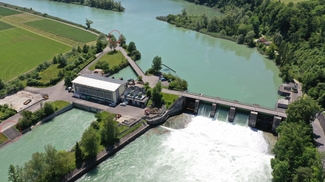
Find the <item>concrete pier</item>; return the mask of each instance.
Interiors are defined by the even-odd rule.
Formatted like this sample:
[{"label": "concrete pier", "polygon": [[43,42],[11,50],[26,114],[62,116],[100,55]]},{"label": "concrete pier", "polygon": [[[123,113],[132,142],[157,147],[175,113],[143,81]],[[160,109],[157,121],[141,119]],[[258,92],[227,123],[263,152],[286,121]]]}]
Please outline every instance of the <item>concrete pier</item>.
[{"label": "concrete pier", "polygon": [[218,104],[214,103],[213,102],[210,114],[211,115],[209,116],[213,118],[215,115],[217,107],[217,105]]},{"label": "concrete pier", "polygon": [[228,115],[228,120],[229,122],[233,122],[235,117],[236,112],[236,108],[234,107],[230,107],[230,109]]},{"label": "concrete pier", "polygon": [[278,116],[274,116],[273,122],[272,125],[272,132],[276,133],[274,132],[276,132],[276,129],[279,125],[282,120],[282,118]]},{"label": "concrete pier", "polygon": [[194,110],[194,114],[197,114],[199,109],[199,104],[200,100],[196,99],[195,101]]},{"label": "concrete pier", "polygon": [[248,125],[251,127],[255,128],[257,119],[258,112],[252,111],[251,110],[249,117],[249,121]]}]

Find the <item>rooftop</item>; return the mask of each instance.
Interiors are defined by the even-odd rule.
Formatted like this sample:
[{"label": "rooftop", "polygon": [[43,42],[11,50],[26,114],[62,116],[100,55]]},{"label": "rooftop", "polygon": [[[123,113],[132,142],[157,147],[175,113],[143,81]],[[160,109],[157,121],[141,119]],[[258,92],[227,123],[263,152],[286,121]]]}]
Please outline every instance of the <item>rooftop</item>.
[{"label": "rooftop", "polygon": [[86,74],[79,76],[71,82],[74,83],[84,85],[92,87],[99,88],[105,90],[114,91],[118,89],[120,85],[127,83],[127,81],[119,80],[105,77],[97,75]]}]

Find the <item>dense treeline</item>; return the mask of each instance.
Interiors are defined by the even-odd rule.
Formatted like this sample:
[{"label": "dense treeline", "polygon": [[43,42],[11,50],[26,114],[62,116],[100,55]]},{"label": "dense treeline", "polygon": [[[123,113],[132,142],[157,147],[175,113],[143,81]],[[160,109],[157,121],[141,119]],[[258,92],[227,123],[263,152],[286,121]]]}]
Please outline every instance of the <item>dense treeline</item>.
[{"label": "dense treeline", "polygon": [[313,131],[311,124],[314,120],[317,112],[320,110],[320,106],[310,97],[306,97],[298,100],[289,105],[287,112],[287,120],[281,123],[277,130],[280,136],[279,139],[275,145],[273,151],[275,155],[275,159],[271,159],[271,164],[273,171],[272,173],[274,182],[289,182],[312,181],[317,182],[323,181],[324,177],[324,170],[322,165],[320,156],[315,146]]},{"label": "dense treeline", "polygon": [[8,104],[3,104],[5,105],[0,105],[0,123],[6,119],[16,114],[17,112],[17,111],[11,108],[10,108]]},{"label": "dense treeline", "polygon": [[30,127],[38,122],[42,119],[52,114],[56,111],[56,108],[54,108],[53,104],[49,102],[45,102],[45,104],[39,109],[34,112],[28,111],[29,110],[24,110],[20,113],[22,117],[20,119],[19,117],[18,125],[16,125],[17,129],[22,130],[24,130]]},{"label": "dense treeline", "polygon": [[69,3],[73,3],[87,6],[94,7],[101,9],[110,10],[122,12],[126,9],[121,5],[121,2],[116,2],[113,0],[49,0],[52,1],[62,2]]},{"label": "dense treeline", "polygon": [[[281,71],[280,75],[285,82],[291,81],[295,78],[303,84],[303,91],[309,95],[319,103],[325,109],[325,51],[324,41],[325,19],[325,2],[316,0],[301,2],[295,4],[291,3],[285,4],[278,1],[264,0],[266,1],[240,1],[240,3],[236,1],[230,1],[225,3],[223,16],[209,18],[205,15],[188,15],[185,9],[181,14],[175,15],[169,15],[165,17],[157,17],[157,19],[164,20],[172,24],[205,33],[214,36],[235,40],[239,43],[244,43],[252,47],[257,46],[261,52],[265,52],[272,60],[274,58]],[[268,45],[255,43],[253,40],[262,36],[274,43]],[[218,4],[223,4],[222,1],[212,1],[219,2],[212,5],[219,8]]]}]

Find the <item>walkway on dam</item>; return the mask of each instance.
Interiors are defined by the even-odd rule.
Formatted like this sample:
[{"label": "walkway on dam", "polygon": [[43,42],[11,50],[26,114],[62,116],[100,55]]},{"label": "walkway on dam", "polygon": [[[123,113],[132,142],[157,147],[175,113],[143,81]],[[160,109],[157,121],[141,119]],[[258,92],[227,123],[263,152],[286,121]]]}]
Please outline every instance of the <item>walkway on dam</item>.
[{"label": "walkway on dam", "polygon": [[203,95],[204,94],[199,94],[186,92],[182,92],[171,90],[166,89],[162,89],[163,92],[166,93],[178,95],[183,96],[189,98],[196,99],[208,102],[215,103],[222,105],[231,106],[238,108],[244,109],[250,111],[254,111],[282,117],[286,119],[286,115],[285,111],[278,111],[274,109],[261,107],[257,105],[243,103],[236,101],[226,100],[221,98]]}]

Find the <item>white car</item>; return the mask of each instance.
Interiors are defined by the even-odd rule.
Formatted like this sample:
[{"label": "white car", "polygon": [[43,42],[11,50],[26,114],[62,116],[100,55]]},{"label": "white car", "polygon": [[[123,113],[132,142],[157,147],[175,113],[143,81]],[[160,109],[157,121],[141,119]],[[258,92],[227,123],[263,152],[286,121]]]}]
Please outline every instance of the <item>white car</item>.
[{"label": "white car", "polygon": [[120,106],[126,106],[126,103],[122,102],[121,104],[120,102]]}]

